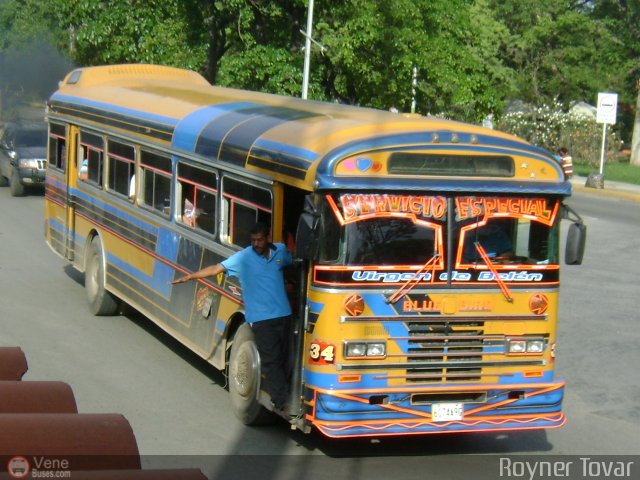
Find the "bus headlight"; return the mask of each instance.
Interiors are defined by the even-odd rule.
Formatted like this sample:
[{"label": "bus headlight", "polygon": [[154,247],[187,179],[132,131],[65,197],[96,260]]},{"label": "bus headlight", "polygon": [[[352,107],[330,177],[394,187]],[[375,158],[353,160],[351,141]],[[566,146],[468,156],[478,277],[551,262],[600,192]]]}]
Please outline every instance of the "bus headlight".
[{"label": "bus headlight", "polygon": [[367,346],[367,356],[373,356],[378,357],[385,356],[386,354],[386,345],[382,342],[380,343],[368,343]]},{"label": "bus headlight", "polygon": [[379,342],[349,341],[344,343],[344,354],[345,358],[353,358],[374,357],[378,358],[386,356],[386,342]]},{"label": "bus headlight", "polygon": [[524,354],[528,353],[533,354],[543,354],[545,347],[545,341],[542,339],[508,339],[507,344],[507,353],[512,354]]}]

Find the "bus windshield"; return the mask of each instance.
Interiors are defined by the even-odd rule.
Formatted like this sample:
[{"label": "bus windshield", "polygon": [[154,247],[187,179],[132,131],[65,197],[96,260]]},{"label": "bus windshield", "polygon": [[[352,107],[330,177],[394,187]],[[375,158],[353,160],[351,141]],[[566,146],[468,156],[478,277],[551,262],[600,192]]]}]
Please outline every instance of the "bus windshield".
[{"label": "bus windshield", "polygon": [[[453,197],[382,194],[345,194],[333,196],[328,195],[320,211],[319,264],[351,266],[421,266],[434,256],[451,259],[450,267],[458,270],[486,268],[479,251],[484,251],[491,263],[498,265],[549,265],[558,263],[558,233],[555,218],[556,201],[552,199],[477,197]],[[450,220],[447,211],[450,207],[455,211]],[[451,249],[451,257],[444,250],[448,244]]]},{"label": "bus windshield", "polygon": [[423,264],[436,253],[435,232],[434,228],[417,224],[409,219],[401,218],[379,218],[352,223],[345,226],[344,233],[344,260],[346,265],[410,265]]},{"label": "bus windshield", "polygon": [[[350,218],[345,218],[348,211],[348,202],[353,201],[356,196],[342,195],[340,199],[331,200],[324,205],[320,221],[321,227],[319,264],[335,264],[361,266],[394,265],[414,266],[422,265],[435,255],[440,255],[442,247],[442,224],[413,215],[406,215],[399,212],[391,213],[355,215]],[[369,196],[357,197],[368,201],[377,200],[377,197]],[[344,208],[342,214],[337,208]],[[391,197],[380,197],[387,200]]]}]

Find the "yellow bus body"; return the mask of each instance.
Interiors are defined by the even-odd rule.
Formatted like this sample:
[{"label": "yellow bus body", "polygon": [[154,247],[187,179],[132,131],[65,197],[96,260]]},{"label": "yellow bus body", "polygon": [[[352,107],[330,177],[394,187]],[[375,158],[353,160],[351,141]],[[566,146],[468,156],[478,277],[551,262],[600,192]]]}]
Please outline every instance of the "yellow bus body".
[{"label": "yellow bus body", "polygon": [[[287,242],[304,210],[307,196],[334,230],[316,230],[317,242],[336,249],[335,259],[319,254],[303,261],[302,294],[297,300],[294,390],[300,413],[293,423],[306,432],[313,426],[329,437],[394,435],[558,427],[566,421],[561,409],[564,382],[553,378],[559,282],[558,238],[561,200],[572,193],[560,166],[548,153],[510,135],[463,123],[211,86],[197,73],[154,65],[117,65],[77,69],[67,76],[48,102],[50,140],[45,203],[45,236],[49,247],[90,278],[89,297],[94,313],[113,313],[120,300],[129,303],[218,369],[226,370],[233,338],[243,323],[241,287],[237,279],[220,276],[176,287],[169,281],[225,258],[246,245],[246,221],[268,219],[276,242]],[[393,237],[389,247],[402,262],[362,259],[342,261],[352,253],[340,241],[358,238],[357,230],[371,222],[391,230],[400,226],[422,232],[420,238]],[[478,250],[485,260],[465,260],[483,227],[505,220],[526,256],[500,264],[485,247]],[[197,205],[210,222],[187,226],[186,200]],[[435,255],[413,261],[410,249],[427,242]],[[385,258],[388,253],[379,248],[364,253]],[[326,239],[339,230],[334,243]]]}]

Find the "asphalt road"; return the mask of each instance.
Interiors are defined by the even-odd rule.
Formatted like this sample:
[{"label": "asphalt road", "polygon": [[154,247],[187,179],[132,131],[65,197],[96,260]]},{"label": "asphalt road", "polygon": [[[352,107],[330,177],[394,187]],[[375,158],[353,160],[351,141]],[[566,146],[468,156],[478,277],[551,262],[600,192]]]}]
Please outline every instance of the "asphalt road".
[{"label": "asphalt road", "polygon": [[557,430],[493,434],[442,435],[396,439],[334,441],[290,430],[284,422],[271,427],[247,428],[232,416],[223,376],[142,317],[135,315],[92,317],[86,306],[83,278],[47,247],[43,237],[43,198],[40,194],[14,199],[6,188],[0,188],[0,346],[22,346],[30,365],[25,380],[63,380],[72,386],[81,413],[122,413],[132,424],[145,467],[199,467],[210,478],[334,478],[499,478],[504,472],[500,470],[500,459],[508,455],[530,454],[535,459],[567,455],[640,455],[640,386],[638,370],[640,363],[640,326],[638,273],[640,269],[640,203],[578,192],[569,201],[587,222],[589,233],[584,265],[565,267],[562,272],[561,317],[557,359],[558,375],[568,381],[564,405],[569,422]]}]

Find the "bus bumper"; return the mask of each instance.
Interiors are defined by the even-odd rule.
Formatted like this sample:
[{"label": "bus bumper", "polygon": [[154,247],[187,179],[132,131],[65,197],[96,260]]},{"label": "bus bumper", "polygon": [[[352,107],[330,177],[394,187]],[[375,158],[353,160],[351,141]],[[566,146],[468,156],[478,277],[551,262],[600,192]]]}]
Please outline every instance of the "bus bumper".
[{"label": "bus bumper", "polygon": [[[309,388],[307,392],[308,403],[312,412],[307,415],[307,420],[327,437],[352,437],[467,432],[481,432],[549,428],[558,428],[567,421],[561,410],[565,382],[521,385],[498,385],[487,388],[461,387],[423,391],[393,391],[360,393],[353,391],[325,390]],[[432,414],[436,403],[450,405],[462,411],[461,417],[450,419],[434,419]],[[450,402],[441,400],[447,397],[446,392],[454,392],[458,399],[466,392],[484,400],[476,402]],[[440,400],[428,403],[430,396]]]}]

